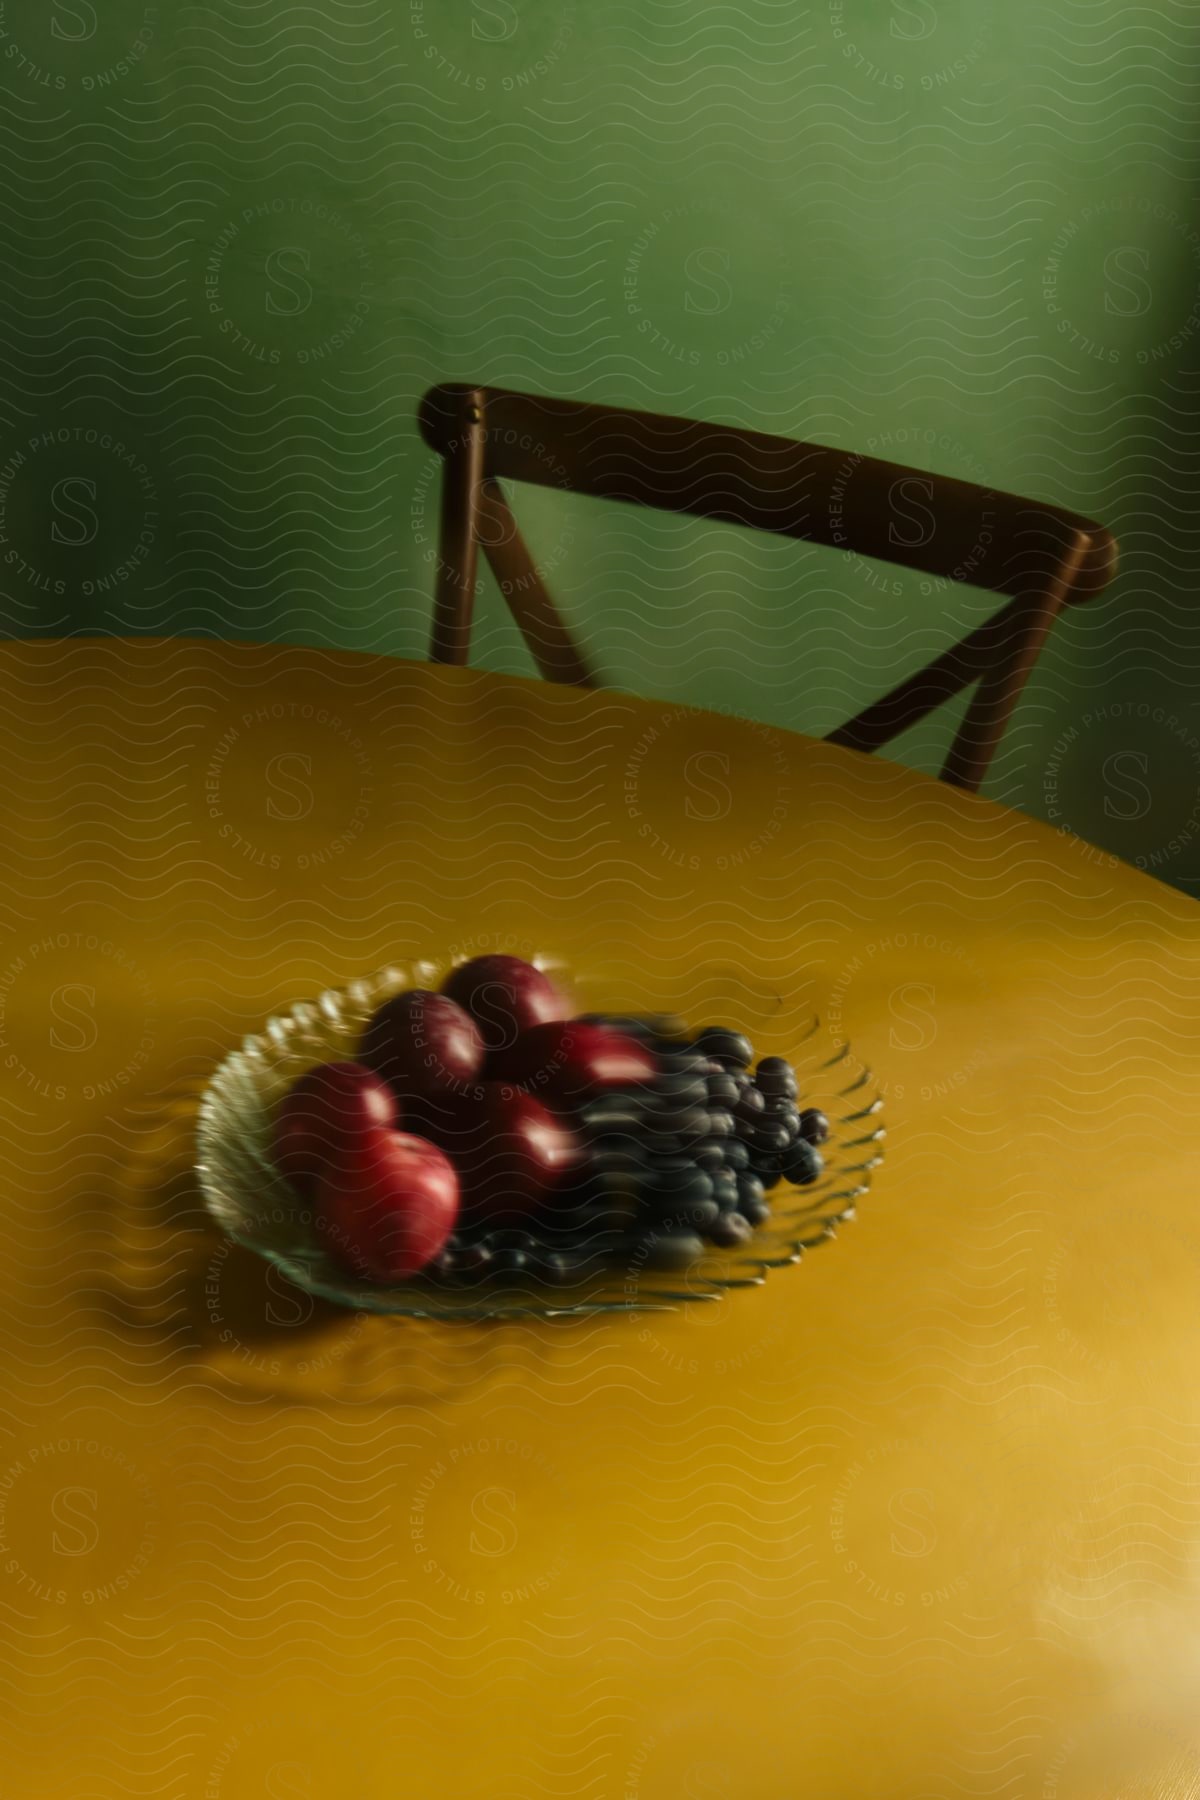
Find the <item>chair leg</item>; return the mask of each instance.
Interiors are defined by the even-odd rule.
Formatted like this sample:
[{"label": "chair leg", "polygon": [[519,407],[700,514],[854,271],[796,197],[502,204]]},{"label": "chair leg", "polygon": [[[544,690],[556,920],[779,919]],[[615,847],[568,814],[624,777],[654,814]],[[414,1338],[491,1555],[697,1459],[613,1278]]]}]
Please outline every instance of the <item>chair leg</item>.
[{"label": "chair leg", "polygon": [[596,676],[576,644],[532,560],[500,484],[489,477],[483,483],[479,514],[482,547],[512,614],[543,678],[557,683],[590,687],[597,685]]},{"label": "chair leg", "polygon": [[1090,546],[1090,538],[1080,532],[1044,592],[1016,602],[1017,610],[1005,609],[1012,617],[996,662],[983,674],[942,768],[941,778],[950,785],[976,792],[989,766],[1000,739],[1054,621],[1064,605]]},{"label": "chair leg", "polygon": [[483,477],[485,432],[481,394],[466,396],[461,425],[455,439],[446,447],[440,523],[439,551],[430,660],[435,663],[463,666],[468,660],[477,575],[479,509]]}]

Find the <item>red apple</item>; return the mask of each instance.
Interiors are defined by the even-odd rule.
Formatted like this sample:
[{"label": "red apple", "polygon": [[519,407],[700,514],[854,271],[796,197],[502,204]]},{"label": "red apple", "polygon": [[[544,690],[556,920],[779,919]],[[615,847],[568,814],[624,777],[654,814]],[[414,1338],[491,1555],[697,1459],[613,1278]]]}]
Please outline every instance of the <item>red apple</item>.
[{"label": "red apple", "polygon": [[453,1229],[459,1212],[459,1181],[451,1162],[436,1146],[423,1139],[372,1124],[344,1141],[340,1161],[325,1165],[314,1198],[319,1228],[333,1255],[358,1277],[382,1283],[395,1283],[410,1278],[436,1256]]},{"label": "red apple", "polygon": [[301,1189],[315,1181],[325,1163],[340,1156],[342,1143],[372,1125],[388,1127],[396,1123],[397,1105],[390,1090],[375,1074],[360,1064],[346,1061],[323,1064],[309,1071],[295,1083],[279,1107],[274,1124],[274,1156],[279,1171]]},{"label": "red apple", "polygon": [[523,1032],[509,1048],[490,1052],[485,1065],[485,1078],[544,1092],[559,1104],[577,1104],[592,1093],[646,1082],[653,1078],[659,1064],[647,1045],[608,1026],[572,1020],[535,1026]]},{"label": "red apple", "polygon": [[421,1126],[452,1160],[459,1176],[463,1209],[474,1223],[508,1225],[521,1223],[569,1182],[580,1166],[584,1150],[577,1136],[536,1098],[493,1084],[485,1084],[482,1100],[463,1100],[425,1115]]},{"label": "red apple", "polygon": [[484,1044],[473,1020],[451,998],[424,990],[409,990],[386,1001],[369,1022],[360,1045],[360,1058],[403,1100],[422,1094],[445,1095],[474,1090],[482,1073]]},{"label": "red apple", "polygon": [[477,957],[455,968],[443,983],[441,991],[471,1015],[488,1050],[497,1050],[513,1045],[519,1033],[542,1024],[564,1019],[569,1011],[566,999],[548,978],[533,965],[517,957],[496,954]]}]

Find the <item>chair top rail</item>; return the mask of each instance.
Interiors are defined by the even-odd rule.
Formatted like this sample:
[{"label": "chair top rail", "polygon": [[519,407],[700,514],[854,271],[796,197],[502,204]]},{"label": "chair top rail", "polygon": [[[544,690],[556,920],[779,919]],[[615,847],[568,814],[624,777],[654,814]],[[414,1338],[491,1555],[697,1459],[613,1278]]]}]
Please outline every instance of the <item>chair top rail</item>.
[{"label": "chair top rail", "polygon": [[420,404],[419,424],[426,443],[445,457],[463,445],[472,422],[482,427],[484,475],[688,514],[768,532],[919,570],[932,577],[1020,597],[1042,591],[1081,540],[1086,540],[1070,596],[1072,602],[1092,597],[1111,581],[1117,562],[1117,543],[1103,526],[1065,509],[862,454],[736,428],[641,411],[530,395],[481,385],[446,383],[428,390]]}]

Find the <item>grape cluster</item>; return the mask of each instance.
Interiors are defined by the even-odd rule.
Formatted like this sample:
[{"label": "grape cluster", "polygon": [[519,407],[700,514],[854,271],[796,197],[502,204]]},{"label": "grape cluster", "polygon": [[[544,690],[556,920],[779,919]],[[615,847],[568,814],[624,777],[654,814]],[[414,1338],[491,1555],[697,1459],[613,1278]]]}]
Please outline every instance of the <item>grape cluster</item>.
[{"label": "grape cluster", "polygon": [[552,1284],[575,1282],[618,1261],[642,1267],[684,1268],[703,1253],[704,1243],[733,1250],[770,1218],[769,1192],[782,1181],[803,1187],[816,1181],[824,1166],[819,1146],[828,1138],[829,1122],[820,1110],[798,1106],[796,1074],[782,1057],[764,1057],[753,1070],[754,1050],[745,1035],[713,1025],[692,1036],[681,1022],[670,1018],[587,1015],[580,1022],[606,1025],[645,1044],[653,1053],[655,1072],[649,1079],[600,1094],[582,1095],[572,1121],[585,1146],[584,1168],[572,1188],[528,1230],[495,1230],[450,1239],[429,1273],[453,1284],[494,1275],[525,1276]]}]

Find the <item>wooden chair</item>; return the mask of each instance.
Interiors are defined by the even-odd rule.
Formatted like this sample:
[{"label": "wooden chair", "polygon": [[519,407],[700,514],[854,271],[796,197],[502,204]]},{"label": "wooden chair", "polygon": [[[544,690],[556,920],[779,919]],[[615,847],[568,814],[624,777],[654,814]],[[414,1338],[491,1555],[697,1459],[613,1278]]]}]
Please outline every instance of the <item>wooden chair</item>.
[{"label": "wooden chair", "polygon": [[[1009,602],[983,625],[830,735],[829,742],[873,752],[974,681],[978,684],[941,773],[950,784],[976,791],[1057,612],[1102,591],[1115,573],[1118,546],[1106,528],[1060,508],[819,445],[668,416],[461,384],[443,384],[426,392],[418,412],[422,435],[445,462],[431,660],[458,666],[467,663],[480,545],[543,677],[589,687],[597,682],[533,565],[500,482],[514,480],[709,518],[842,549],[1006,595]],[[927,522],[919,532],[898,528],[895,496],[915,481]]]}]

